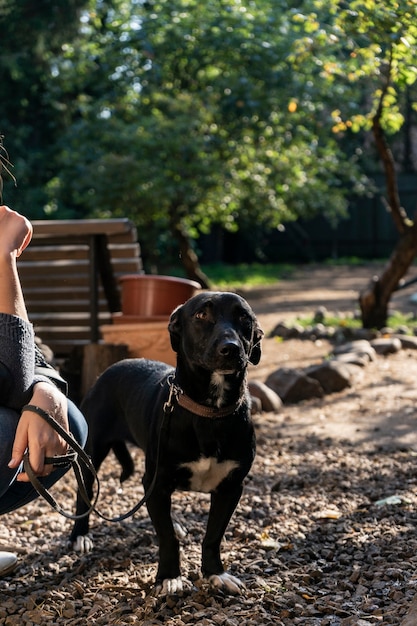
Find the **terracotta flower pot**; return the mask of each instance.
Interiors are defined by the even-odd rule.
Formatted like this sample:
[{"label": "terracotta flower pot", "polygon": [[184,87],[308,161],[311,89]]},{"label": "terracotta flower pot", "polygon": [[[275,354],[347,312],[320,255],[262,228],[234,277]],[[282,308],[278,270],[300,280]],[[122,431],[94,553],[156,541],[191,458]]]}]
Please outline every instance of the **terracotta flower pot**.
[{"label": "terracotta flower pot", "polygon": [[169,316],[176,307],[186,301],[200,289],[200,285],[194,281],[175,277],[156,275],[133,274],[131,275],[125,275],[120,277],[122,292],[122,311],[123,315],[131,315],[147,317],[162,316]]}]

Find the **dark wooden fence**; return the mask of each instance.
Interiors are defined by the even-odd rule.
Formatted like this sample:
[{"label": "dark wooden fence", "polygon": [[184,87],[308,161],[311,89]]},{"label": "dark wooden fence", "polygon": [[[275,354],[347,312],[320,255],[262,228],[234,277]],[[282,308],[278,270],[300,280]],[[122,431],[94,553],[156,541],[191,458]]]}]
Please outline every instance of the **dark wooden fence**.
[{"label": "dark wooden fence", "polygon": [[[376,181],[380,191],[371,197],[355,197],[350,200],[348,218],[341,220],[334,229],[329,221],[320,216],[310,220],[300,220],[296,222],[285,224],[285,230],[250,229],[247,233],[244,229],[233,235],[218,231],[201,240],[202,258],[203,262],[221,261],[230,263],[251,262],[258,260],[269,262],[287,262],[295,263],[317,261],[331,258],[356,257],[367,259],[385,258],[389,256],[398,238],[393,221],[382,199],[385,192],[383,178],[379,177]],[[400,179],[400,195],[402,204],[411,218],[417,210],[417,175],[402,175]]]}]

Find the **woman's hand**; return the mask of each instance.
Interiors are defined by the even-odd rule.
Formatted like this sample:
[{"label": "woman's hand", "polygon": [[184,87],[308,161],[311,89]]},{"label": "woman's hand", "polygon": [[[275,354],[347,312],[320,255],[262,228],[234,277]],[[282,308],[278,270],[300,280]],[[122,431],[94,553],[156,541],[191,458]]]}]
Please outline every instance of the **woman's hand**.
[{"label": "woman's hand", "polygon": [[[48,476],[53,470],[53,466],[43,464],[46,456],[50,457],[65,454],[68,448],[67,444],[43,418],[34,412],[27,410],[22,413],[17,428],[12,453],[12,458],[9,464],[10,469],[18,468],[23,458],[24,453],[28,448],[30,465],[37,476]],[[64,394],[53,385],[45,382],[40,382],[35,384],[32,398],[30,403],[40,407],[52,416],[67,432],[69,431],[67,409],[67,400]],[[27,474],[23,472],[18,475],[17,481],[29,482]]]},{"label": "woman's hand", "polygon": [[0,208],[0,253],[7,254],[15,253],[18,258],[30,242],[33,230],[30,222],[25,217],[3,205]]}]

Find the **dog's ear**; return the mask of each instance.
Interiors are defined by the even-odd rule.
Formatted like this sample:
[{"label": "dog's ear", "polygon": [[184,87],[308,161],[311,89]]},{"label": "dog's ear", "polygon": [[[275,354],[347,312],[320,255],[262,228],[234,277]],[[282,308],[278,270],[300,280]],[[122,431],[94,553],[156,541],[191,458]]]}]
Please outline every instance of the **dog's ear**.
[{"label": "dog's ear", "polygon": [[253,340],[251,350],[249,356],[249,360],[251,364],[256,365],[258,364],[261,358],[261,341],[264,335],[264,333],[260,327],[255,322],[255,327],[253,335]]},{"label": "dog's ear", "polygon": [[174,352],[178,353],[180,345],[181,331],[182,325],[181,321],[181,317],[182,305],[180,305],[171,314],[168,326],[168,330],[170,335],[171,346]]}]

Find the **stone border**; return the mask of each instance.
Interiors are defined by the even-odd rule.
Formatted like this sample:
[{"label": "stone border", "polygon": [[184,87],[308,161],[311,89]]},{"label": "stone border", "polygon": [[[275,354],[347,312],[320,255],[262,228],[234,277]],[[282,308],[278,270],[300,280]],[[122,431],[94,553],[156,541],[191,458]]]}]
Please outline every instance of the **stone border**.
[{"label": "stone border", "polygon": [[249,388],[253,401],[253,413],[264,411],[279,412],[283,404],[291,404],[314,398],[320,398],[352,386],[364,367],[379,356],[385,356],[396,353],[403,349],[417,350],[417,337],[406,334],[409,329],[385,329],[378,331],[329,327],[320,322],[308,329],[296,325],[290,326],[281,321],[268,336],[273,337],[280,337],[284,340],[293,339],[315,341],[323,338],[334,343],[334,350],[319,364],[303,368],[280,368],[271,373],[264,382],[254,380],[249,381]]}]

